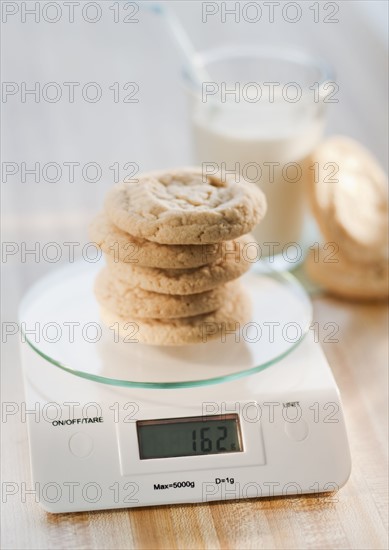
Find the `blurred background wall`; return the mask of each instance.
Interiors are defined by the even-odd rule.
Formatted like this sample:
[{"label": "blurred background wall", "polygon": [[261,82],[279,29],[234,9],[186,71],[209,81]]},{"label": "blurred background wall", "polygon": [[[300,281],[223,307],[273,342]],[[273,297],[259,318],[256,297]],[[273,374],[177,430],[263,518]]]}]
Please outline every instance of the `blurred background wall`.
[{"label": "blurred background wall", "polygon": [[[62,15],[55,6],[47,7],[43,1],[38,7],[40,22],[30,12],[37,2],[2,2],[3,31],[2,78],[12,92],[3,97],[2,162],[15,163],[15,174],[2,176],[2,218],[3,240],[34,246],[35,242],[87,241],[87,222],[101,206],[104,194],[116,177],[123,177],[129,172],[122,167],[127,163],[136,163],[141,170],[192,163],[190,131],[181,76],[182,60],[160,16],[143,7],[133,16],[134,2],[80,2],[73,5],[75,21],[71,22],[69,2],[51,2],[62,7]],[[227,11],[236,8],[236,2],[173,1],[164,3],[175,11],[187,30],[196,48],[202,50],[220,45],[239,43],[256,44],[277,44],[298,46],[325,59],[334,66],[339,86],[338,103],[330,105],[327,133],[345,133],[357,139],[370,148],[386,168],[388,144],[387,125],[388,61],[387,38],[388,3],[384,0],[325,2],[298,1],[301,18],[293,23],[282,17],[282,10],[288,2],[276,2],[274,6],[274,22],[270,22],[269,9],[261,1],[262,17],[254,23],[228,15],[222,20],[222,3]],[[17,304],[23,289],[41,274],[55,267],[53,263],[35,261],[29,256],[24,263],[19,253],[8,256],[3,268],[7,290],[4,307],[9,317],[15,318]],[[94,103],[83,100],[81,89],[88,82],[97,82],[102,90],[101,100]],[[45,163],[59,163],[63,170],[60,180],[55,183],[46,180],[42,171]],[[56,102],[45,102],[42,89],[49,82],[56,82],[64,95]],[[98,163],[101,170],[99,182],[86,181],[80,169],[90,162]],[[124,103],[128,91],[122,88],[127,81],[139,84],[138,103]],[[22,182],[22,162],[28,170],[39,162],[40,172],[37,183],[34,175],[27,174]],[[39,83],[41,91],[37,101],[31,93],[23,97],[22,82],[27,90]],[[74,103],[69,103],[66,82],[80,83],[74,90]],[[217,13],[204,19],[204,4],[216,7]],[[67,163],[76,163],[73,181],[69,181]],[[239,10],[249,9],[250,2],[239,2]],[[293,6],[286,12],[290,20],[296,17]],[[126,19],[139,19],[139,23],[126,23]],[[65,254],[57,263],[68,261]],[[93,178],[93,165],[87,177]]]}]

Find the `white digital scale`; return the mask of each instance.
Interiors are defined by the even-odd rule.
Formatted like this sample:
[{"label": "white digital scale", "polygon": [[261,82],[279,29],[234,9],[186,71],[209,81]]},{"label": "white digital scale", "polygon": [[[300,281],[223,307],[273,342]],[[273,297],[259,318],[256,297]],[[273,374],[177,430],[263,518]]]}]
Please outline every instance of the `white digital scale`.
[{"label": "white digital scale", "polygon": [[335,491],[347,481],[351,466],[349,448],[339,392],[324,355],[311,330],[312,312],[310,300],[301,286],[291,275],[249,274],[242,279],[253,305],[253,319],[236,334],[226,334],[220,340],[179,347],[153,347],[130,341],[118,342],[114,331],[100,325],[97,304],[93,294],[93,281],[100,266],[83,262],[70,265],[44,278],[29,291],[21,306],[20,319],[24,340],[22,350],[27,410],[35,412],[27,414],[33,482],[42,507],[49,512],[68,512],[170,504]]}]

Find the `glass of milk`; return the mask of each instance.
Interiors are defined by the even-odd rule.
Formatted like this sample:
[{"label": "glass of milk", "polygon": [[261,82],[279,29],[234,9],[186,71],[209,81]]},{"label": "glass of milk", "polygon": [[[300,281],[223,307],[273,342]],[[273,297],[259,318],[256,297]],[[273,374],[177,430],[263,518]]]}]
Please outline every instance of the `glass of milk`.
[{"label": "glass of milk", "polygon": [[268,208],[266,217],[253,231],[256,242],[256,258],[265,260],[276,270],[293,269],[303,259],[308,243],[304,242],[305,214],[305,182],[310,170],[316,169],[309,161],[309,155],[319,142],[323,132],[327,103],[337,101],[336,96],[337,87],[333,80],[331,69],[324,63],[303,52],[293,50],[250,46],[217,49],[198,55],[195,60],[201,80],[185,72],[186,86],[190,100],[190,111],[196,163],[202,165],[203,173],[212,174],[218,171],[228,174],[233,173],[257,184],[267,196]]}]

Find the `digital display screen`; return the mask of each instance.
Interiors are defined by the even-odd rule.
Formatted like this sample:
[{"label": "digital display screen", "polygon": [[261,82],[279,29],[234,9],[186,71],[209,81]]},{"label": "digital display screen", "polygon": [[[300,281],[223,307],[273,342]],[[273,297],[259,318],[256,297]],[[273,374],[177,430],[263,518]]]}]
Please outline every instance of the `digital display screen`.
[{"label": "digital display screen", "polygon": [[230,453],[243,451],[239,419],[237,414],[220,415],[137,421],[137,428],[140,459],[152,459]]}]

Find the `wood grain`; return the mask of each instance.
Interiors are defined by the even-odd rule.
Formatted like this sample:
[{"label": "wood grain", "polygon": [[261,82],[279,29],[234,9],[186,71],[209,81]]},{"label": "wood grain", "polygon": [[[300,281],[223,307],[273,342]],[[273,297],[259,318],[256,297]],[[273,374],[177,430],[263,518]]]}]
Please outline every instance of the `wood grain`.
[{"label": "wood grain", "polygon": [[[386,305],[356,305],[322,296],[314,299],[315,319],[321,328],[328,322],[339,324],[338,343],[322,343],[342,394],[353,462],[352,473],[348,483],[339,492],[320,496],[253,499],[229,502],[179,506],[170,506],[101,512],[54,515],[44,513],[31,497],[27,496],[25,504],[13,496],[3,507],[3,548],[124,549],[268,549],[272,548],[293,549],[307,548],[314,549],[383,549],[388,547],[387,530],[387,374],[388,318]],[[26,426],[13,420],[4,430],[3,440],[6,444],[3,466],[9,480],[24,480],[30,488]]]}]

